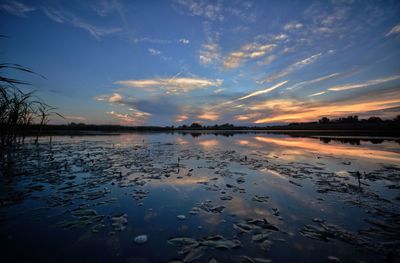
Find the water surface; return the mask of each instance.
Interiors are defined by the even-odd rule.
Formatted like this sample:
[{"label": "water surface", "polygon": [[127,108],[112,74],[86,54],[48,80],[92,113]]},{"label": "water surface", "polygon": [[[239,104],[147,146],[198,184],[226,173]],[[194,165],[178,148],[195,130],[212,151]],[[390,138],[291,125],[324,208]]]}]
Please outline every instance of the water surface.
[{"label": "water surface", "polygon": [[[11,154],[4,166],[0,187],[0,229],[2,258],[12,262],[167,262],[174,260],[189,262],[294,262],[398,262],[400,247],[400,146],[398,141],[385,139],[353,138],[305,138],[259,133],[228,136],[210,134],[202,135],[153,133],[109,136],[54,137],[50,145],[48,138],[43,138],[38,145],[27,143]],[[134,242],[135,236],[146,235],[148,240],[142,244]]]}]

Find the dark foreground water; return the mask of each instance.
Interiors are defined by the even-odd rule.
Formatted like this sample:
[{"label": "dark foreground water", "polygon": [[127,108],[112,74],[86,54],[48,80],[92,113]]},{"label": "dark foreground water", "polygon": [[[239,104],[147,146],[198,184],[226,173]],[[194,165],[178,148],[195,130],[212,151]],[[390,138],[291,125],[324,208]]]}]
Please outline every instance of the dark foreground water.
[{"label": "dark foreground water", "polygon": [[253,134],[239,134],[229,137],[210,134],[198,137],[158,133],[108,136],[56,137],[50,145],[46,137],[38,144],[26,144],[14,152],[2,166],[7,168],[0,180],[0,262],[7,262],[272,262],[399,262],[400,238],[400,143],[393,140],[372,140],[313,138],[295,138],[281,135]]}]

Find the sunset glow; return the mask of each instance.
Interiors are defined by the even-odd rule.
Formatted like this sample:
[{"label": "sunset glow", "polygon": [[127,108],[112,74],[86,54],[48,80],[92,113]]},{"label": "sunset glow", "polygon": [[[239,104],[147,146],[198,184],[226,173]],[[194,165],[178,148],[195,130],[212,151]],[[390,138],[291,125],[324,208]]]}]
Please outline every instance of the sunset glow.
[{"label": "sunset glow", "polygon": [[292,2],[179,0],[139,2],[102,0],[97,4],[84,1],[50,1],[2,0],[0,4],[1,22],[1,34],[8,37],[1,39],[2,52],[7,61],[23,65],[46,77],[30,76],[17,71],[13,77],[28,80],[33,87],[24,87],[25,91],[36,90],[36,94],[69,118],[62,119],[55,116],[50,123],[83,122],[89,124],[108,124],[170,126],[189,125],[194,122],[209,125],[229,123],[240,126],[261,126],[296,122],[315,121],[324,116],[332,118],[355,114],[366,118],[373,116],[392,118],[399,114],[400,101],[400,38],[399,3],[395,1],[376,2],[336,1],[302,1],[293,6]]}]

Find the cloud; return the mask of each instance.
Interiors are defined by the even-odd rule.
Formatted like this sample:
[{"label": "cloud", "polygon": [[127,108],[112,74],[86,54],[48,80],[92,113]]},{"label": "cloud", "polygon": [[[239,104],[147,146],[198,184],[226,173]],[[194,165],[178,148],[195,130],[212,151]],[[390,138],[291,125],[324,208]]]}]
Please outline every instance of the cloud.
[{"label": "cloud", "polygon": [[97,96],[94,98],[98,101],[106,101],[110,103],[122,103],[124,99],[123,96],[117,93],[113,93],[112,95],[103,95]]},{"label": "cloud", "polygon": [[400,24],[399,24],[395,26],[384,36],[389,36],[391,35],[400,33]]},{"label": "cloud", "polygon": [[[261,117],[256,120],[255,123],[281,123],[314,121],[324,116],[333,118],[351,115],[368,116],[375,116],[379,113],[385,113],[385,117],[393,117],[398,111],[394,110],[400,108],[400,95],[397,88],[392,88],[373,91],[362,94],[356,94],[352,96],[347,96],[328,101],[318,100],[276,99],[265,100],[264,102],[249,105],[248,109],[250,113],[261,113]],[[327,99],[331,98],[326,96]]]},{"label": "cloud", "polygon": [[214,80],[207,79],[203,78],[199,78],[179,77],[173,76],[175,77],[167,78],[141,79],[137,80],[128,80],[118,81],[114,83],[119,84],[125,86],[134,88],[155,89],[160,89],[165,90],[169,93],[174,93],[189,92],[198,89],[203,89],[211,87],[218,87],[223,84],[223,80],[218,79]]},{"label": "cloud", "polygon": [[296,62],[290,65],[281,71],[277,72],[273,74],[267,78],[261,81],[261,83],[271,82],[288,75],[288,74],[292,72],[300,69],[308,65],[313,63],[319,59],[322,55],[322,53],[318,53],[311,56]]},{"label": "cloud", "polygon": [[156,49],[150,48],[148,50],[149,54],[154,56],[155,55],[160,55],[161,53],[162,52]]},{"label": "cloud", "polygon": [[[327,103],[319,102],[319,104],[303,103],[298,104],[294,101],[287,103],[292,103],[292,109],[296,108],[298,112],[282,113],[284,114],[278,113],[278,109],[274,109],[274,113],[268,117],[259,119],[254,122],[258,124],[276,122],[297,122],[314,121],[323,116],[334,117],[345,116],[350,114],[354,114],[359,112],[364,114],[372,111],[383,110],[400,105],[400,98],[376,100],[375,98],[365,102],[355,102],[346,104],[344,103]],[[282,112],[284,112],[286,108],[281,108]]]},{"label": "cloud", "polygon": [[97,39],[101,39],[103,37],[120,32],[123,28],[115,27],[110,27],[106,28],[100,27],[87,23],[77,16],[69,12],[52,8],[47,8],[43,7],[43,10],[47,17],[55,22],[60,23],[64,23],[69,24],[78,28],[84,29]]},{"label": "cloud", "polygon": [[308,97],[311,97],[318,96],[322,95],[326,93],[325,91],[321,91],[323,92],[319,92],[308,95]]},{"label": "cloud", "polygon": [[262,61],[257,62],[258,65],[263,66],[268,65],[274,61],[277,57],[276,55],[272,55],[268,56]]},{"label": "cloud", "polygon": [[84,121],[87,119],[84,117],[79,116],[63,115],[64,118],[68,120],[77,121]]},{"label": "cloud", "polygon": [[251,119],[253,119],[260,116],[262,114],[260,113],[251,113],[253,114],[237,115],[233,118],[238,121],[247,121]]},{"label": "cloud", "polygon": [[2,3],[0,3],[0,10],[3,10],[16,16],[23,17],[27,17],[27,13],[34,11],[37,8],[31,7],[23,3],[16,1],[12,0],[14,1],[5,1]]},{"label": "cloud", "polygon": [[179,43],[184,44],[189,44],[190,42],[188,39],[182,38],[178,40]]},{"label": "cloud", "polygon": [[175,122],[181,122],[186,121],[189,117],[186,115],[178,115],[177,117],[176,115]]},{"label": "cloud", "polygon": [[215,2],[210,2],[203,0],[174,0],[174,7],[180,12],[187,15],[194,16],[199,16],[211,20],[216,20],[223,21],[225,17],[221,14],[223,10],[221,1]]},{"label": "cloud", "polygon": [[247,95],[237,99],[237,101],[243,100],[246,99],[263,94],[268,93],[282,86],[288,82],[289,81],[283,81],[269,88],[253,92]]},{"label": "cloud", "polygon": [[350,23],[348,19],[351,14],[351,4],[342,3],[338,2],[333,2],[330,4],[324,4],[321,2],[314,2],[310,7],[306,9],[304,13],[305,17],[312,19],[307,25],[311,33],[319,35],[329,35],[336,32],[343,32],[351,28]]},{"label": "cloud", "polygon": [[133,41],[135,44],[143,42],[154,44],[169,44],[173,42],[170,40],[156,38],[148,37],[139,37],[134,39],[133,40]]},{"label": "cloud", "polygon": [[219,119],[220,117],[221,116],[217,113],[213,112],[205,112],[197,116],[198,118],[210,121],[215,121]]},{"label": "cloud", "polygon": [[132,112],[128,114],[126,113],[120,113],[113,111],[105,112],[109,115],[119,120],[122,125],[135,125],[142,124],[147,118],[151,116],[151,114],[144,112],[139,111],[134,109],[130,109]]},{"label": "cloud", "polygon": [[92,6],[91,4],[91,9],[98,15],[102,17],[105,17],[111,13],[115,11],[119,12],[119,1],[115,0],[97,0]]},{"label": "cloud", "polygon": [[327,90],[331,91],[341,91],[353,89],[362,88],[374,85],[382,84],[388,82],[400,79],[400,75],[394,75],[394,76],[372,80],[367,81],[362,83],[357,83],[341,85],[332,87]]},{"label": "cloud", "polygon": [[299,29],[303,27],[303,24],[294,22],[290,23],[288,23],[284,25],[283,29],[286,31],[294,30]]},{"label": "cloud", "polygon": [[274,41],[282,41],[288,39],[288,35],[281,33],[282,34],[275,35],[273,38]]},{"label": "cloud", "polygon": [[314,79],[300,82],[293,85],[285,89],[290,90],[292,90],[297,89],[303,87],[307,85],[313,84],[327,80],[338,76],[342,74],[340,73],[334,73]]},{"label": "cloud", "polygon": [[124,99],[123,98],[120,94],[114,93],[113,95],[109,97],[108,101],[111,103],[120,102]]},{"label": "cloud", "polygon": [[215,43],[210,43],[206,44],[203,44],[201,49],[200,52],[199,58],[201,63],[204,64],[211,64],[216,62],[220,60],[219,46]]},{"label": "cloud", "polygon": [[273,50],[277,45],[275,44],[264,44],[250,43],[241,47],[240,50],[229,53],[224,59],[224,60],[223,64],[225,68],[235,68],[240,66],[241,64],[249,59],[257,59],[262,57]]}]

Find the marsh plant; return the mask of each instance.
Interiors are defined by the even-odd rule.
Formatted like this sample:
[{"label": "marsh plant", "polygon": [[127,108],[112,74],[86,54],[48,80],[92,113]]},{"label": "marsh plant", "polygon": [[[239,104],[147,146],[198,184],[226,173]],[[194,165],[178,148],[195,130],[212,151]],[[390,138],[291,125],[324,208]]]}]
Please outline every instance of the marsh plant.
[{"label": "marsh plant", "polygon": [[39,99],[32,92],[24,92],[18,87],[21,85],[29,85],[29,83],[13,78],[5,76],[6,72],[15,71],[25,72],[31,74],[35,74],[43,78],[44,77],[23,66],[16,64],[2,63],[0,66],[0,143],[2,152],[16,144],[24,142],[25,137],[23,129],[34,123],[38,123],[40,128],[37,134],[36,141],[37,142],[43,126],[47,124],[50,116],[54,114],[62,116],[55,112],[56,109],[46,104]]}]

